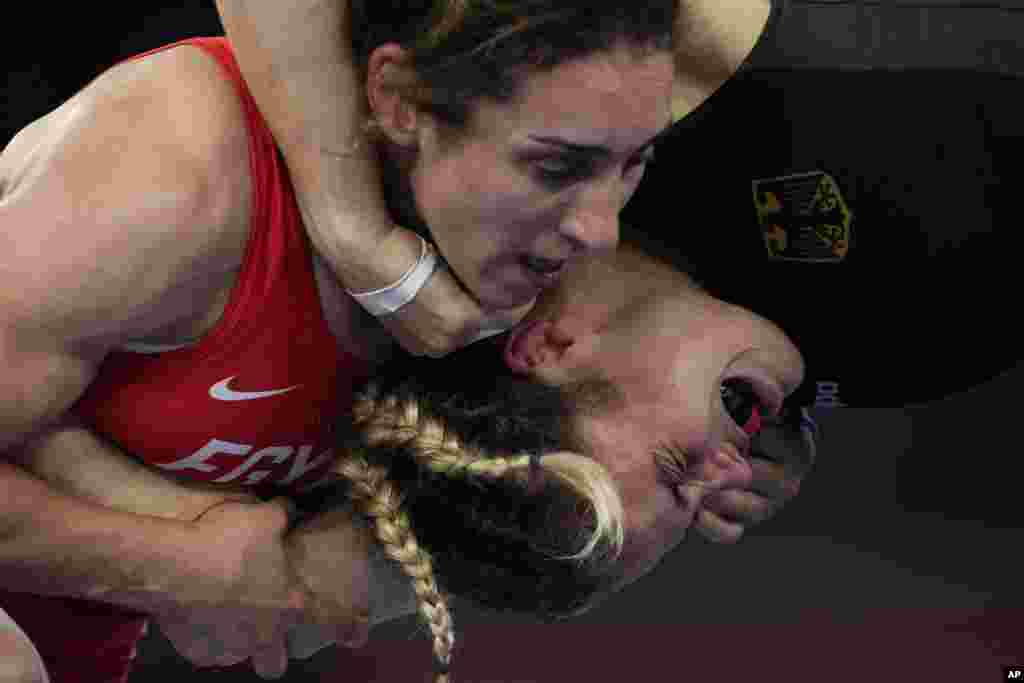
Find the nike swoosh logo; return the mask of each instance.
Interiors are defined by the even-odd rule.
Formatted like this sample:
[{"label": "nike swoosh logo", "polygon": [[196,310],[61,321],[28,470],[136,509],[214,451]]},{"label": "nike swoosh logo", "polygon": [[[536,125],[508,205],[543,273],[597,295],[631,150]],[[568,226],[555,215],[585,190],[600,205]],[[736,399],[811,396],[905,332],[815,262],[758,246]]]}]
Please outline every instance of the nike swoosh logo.
[{"label": "nike swoosh logo", "polygon": [[248,401],[280,395],[290,392],[300,387],[302,385],[296,385],[288,388],[276,390],[256,392],[240,392],[234,391],[228,386],[236,377],[230,377],[211,387],[209,393],[211,397],[217,400],[230,402],[237,401]]}]

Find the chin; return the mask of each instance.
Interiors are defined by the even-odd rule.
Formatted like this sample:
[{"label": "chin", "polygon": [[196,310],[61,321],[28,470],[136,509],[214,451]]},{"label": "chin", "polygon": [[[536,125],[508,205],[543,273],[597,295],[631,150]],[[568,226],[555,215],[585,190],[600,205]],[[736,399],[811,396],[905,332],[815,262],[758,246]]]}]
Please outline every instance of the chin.
[{"label": "chin", "polygon": [[[529,304],[538,298],[543,290],[523,277],[521,267],[516,263],[509,264],[506,257],[495,257],[488,263],[475,269],[472,277],[463,278],[456,274],[456,278],[465,290],[471,293],[481,306],[486,309],[509,309]],[[454,268],[449,267],[450,272],[455,272]]]},{"label": "chin", "polygon": [[539,294],[538,289],[531,287],[524,287],[520,284],[495,282],[484,285],[473,294],[484,309],[507,309],[522,306],[530,303],[536,299]]}]

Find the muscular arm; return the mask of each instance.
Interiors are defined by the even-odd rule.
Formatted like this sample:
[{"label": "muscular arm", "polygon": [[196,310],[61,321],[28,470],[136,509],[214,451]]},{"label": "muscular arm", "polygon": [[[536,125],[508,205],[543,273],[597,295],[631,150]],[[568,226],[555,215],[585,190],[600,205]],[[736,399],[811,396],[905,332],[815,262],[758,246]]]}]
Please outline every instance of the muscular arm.
[{"label": "muscular arm", "polygon": [[219,248],[225,196],[233,194],[234,186],[222,187],[203,174],[221,148],[217,139],[205,140],[197,133],[216,131],[222,112],[190,110],[183,104],[194,99],[198,58],[180,50],[111,71],[52,113],[21,132],[0,156],[0,241],[0,584],[7,590],[90,598],[149,612],[210,602],[213,589],[225,586],[241,558],[210,552],[201,529],[190,523],[119,512],[70,495],[32,475],[18,464],[26,444],[65,420],[69,409],[93,380],[108,350],[123,342],[159,331],[189,314],[192,298],[180,288],[202,277]]},{"label": "muscular arm", "polygon": [[[78,499],[124,513],[184,522],[196,520],[210,510],[226,502],[257,503],[259,499],[245,492],[199,483],[182,482],[137,462],[81,425],[67,425],[46,432],[21,451],[20,464],[55,488]],[[287,545],[290,562],[310,590],[311,606],[306,621],[296,626],[289,635],[289,652],[292,657],[305,658],[338,640],[354,645],[364,644],[369,631],[367,610],[370,580],[370,534],[353,522],[347,509],[328,510],[298,527],[288,535]],[[403,612],[403,605],[377,606],[374,623]]]},{"label": "muscular arm", "polygon": [[[329,253],[348,289],[367,292],[397,280],[418,256],[418,244],[398,239],[385,205],[374,147],[360,134],[368,113],[364,95],[365,89],[352,62],[348,24],[348,3],[337,0],[297,0],[288,3],[245,0],[217,0],[217,7],[245,80],[285,157],[303,214],[317,247]],[[367,268],[367,263],[395,271],[389,274]],[[389,248],[385,255],[375,251],[381,244]],[[395,277],[381,284],[380,275]]]},{"label": "muscular arm", "polygon": [[258,498],[245,492],[199,483],[183,482],[141,464],[84,426],[76,424],[67,424],[47,431],[19,450],[17,456],[18,464],[62,493],[110,509],[126,513],[191,523],[212,508],[229,501],[248,503],[260,502]]},{"label": "muscular arm", "polygon": [[765,29],[771,12],[771,0],[681,0],[677,33],[676,74],[673,96],[673,120],[678,121],[693,111],[733,76],[748,57]]}]

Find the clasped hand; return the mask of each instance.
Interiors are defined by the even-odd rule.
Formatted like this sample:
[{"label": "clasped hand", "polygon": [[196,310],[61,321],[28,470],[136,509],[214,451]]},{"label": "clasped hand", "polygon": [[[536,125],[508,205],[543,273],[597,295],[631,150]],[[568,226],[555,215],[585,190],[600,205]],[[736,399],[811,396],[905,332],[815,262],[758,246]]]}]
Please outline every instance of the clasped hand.
[{"label": "clasped hand", "polygon": [[710,542],[728,544],[738,542],[748,528],[770,519],[799,494],[802,485],[813,468],[817,451],[810,437],[803,433],[798,423],[790,419],[766,419],[763,430],[755,437],[752,451],[748,459],[752,474],[749,484],[737,487],[715,486],[715,472],[706,473],[710,489],[717,489],[704,496],[695,521],[695,529]]},{"label": "clasped hand", "polygon": [[282,499],[264,503],[224,502],[211,508],[194,521],[202,542],[222,561],[209,585],[192,588],[188,606],[177,607],[154,615],[155,623],[181,655],[197,667],[227,667],[251,659],[255,673],[262,678],[281,678],[288,667],[287,632],[298,625],[315,625],[336,642],[360,646],[368,637],[370,580],[368,557],[371,540],[367,531],[352,523],[350,513],[343,509],[329,511],[289,532],[290,503]]}]

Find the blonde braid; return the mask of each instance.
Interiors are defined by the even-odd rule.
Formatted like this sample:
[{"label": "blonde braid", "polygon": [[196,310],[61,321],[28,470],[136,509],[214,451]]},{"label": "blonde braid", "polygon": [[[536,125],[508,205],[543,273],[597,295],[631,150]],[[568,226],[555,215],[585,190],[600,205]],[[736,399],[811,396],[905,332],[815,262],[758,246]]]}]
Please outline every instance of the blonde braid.
[{"label": "blonde braid", "polygon": [[335,471],[351,483],[351,498],[365,515],[373,519],[376,535],[388,557],[397,562],[404,572],[413,579],[413,587],[419,603],[419,611],[434,636],[434,653],[441,666],[435,683],[449,683],[448,671],[454,645],[454,630],[446,596],[442,595],[437,586],[429,554],[419,546],[410,526],[408,515],[401,507],[402,499],[398,486],[388,479],[386,467],[370,465],[362,456],[352,455],[336,465]]},{"label": "blonde braid", "polygon": [[[497,480],[512,472],[528,471],[531,461],[530,454],[505,457],[496,457],[465,446],[436,419],[421,419],[419,403],[412,399],[401,404],[393,395],[378,401],[368,398],[359,399],[354,409],[355,423],[360,426],[369,446],[409,449],[422,465],[434,472],[452,477],[478,476]],[[568,453],[560,453],[543,457],[543,467],[590,504],[595,518],[595,529],[585,546],[576,554],[555,559],[582,560],[589,558],[604,542],[617,557],[624,543],[624,513],[619,495],[607,474],[600,465],[591,459]]]},{"label": "blonde braid", "polygon": [[[387,466],[373,465],[356,449],[336,464],[335,471],[351,483],[350,497],[364,515],[373,519],[376,536],[388,557],[395,561],[413,581],[420,614],[433,634],[435,658],[439,664],[436,683],[449,683],[449,671],[455,639],[448,597],[438,589],[430,554],[419,546],[403,503],[401,487],[391,479]],[[393,395],[378,399],[375,389],[355,399],[352,409],[352,423],[361,435],[363,444],[369,448],[402,449],[431,471],[451,477],[481,477],[498,480],[511,472],[529,472],[532,456],[491,457],[475,448],[468,447],[438,419],[424,414],[416,399],[400,401]],[[624,515],[618,494],[604,469],[591,459],[569,453],[560,453],[544,457],[544,469],[566,483],[592,506],[597,526],[582,552],[555,559],[585,560],[605,541],[616,556],[622,549]]]},{"label": "blonde braid", "polygon": [[375,447],[398,448],[408,448],[421,463],[434,472],[452,477],[465,476],[466,474],[499,478],[506,474],[512,466],[529,465],[529,455],[516,459],[513,465],[509,459],[487,457],[478,450],[464,447],[456,434],[449,432],[439,420],[421,417],[420,404],[413,399],[400,404],[393,396],[382,400],[379,407],[366,406],[371,416],[367,418],[363,433],[368,445]]}]

